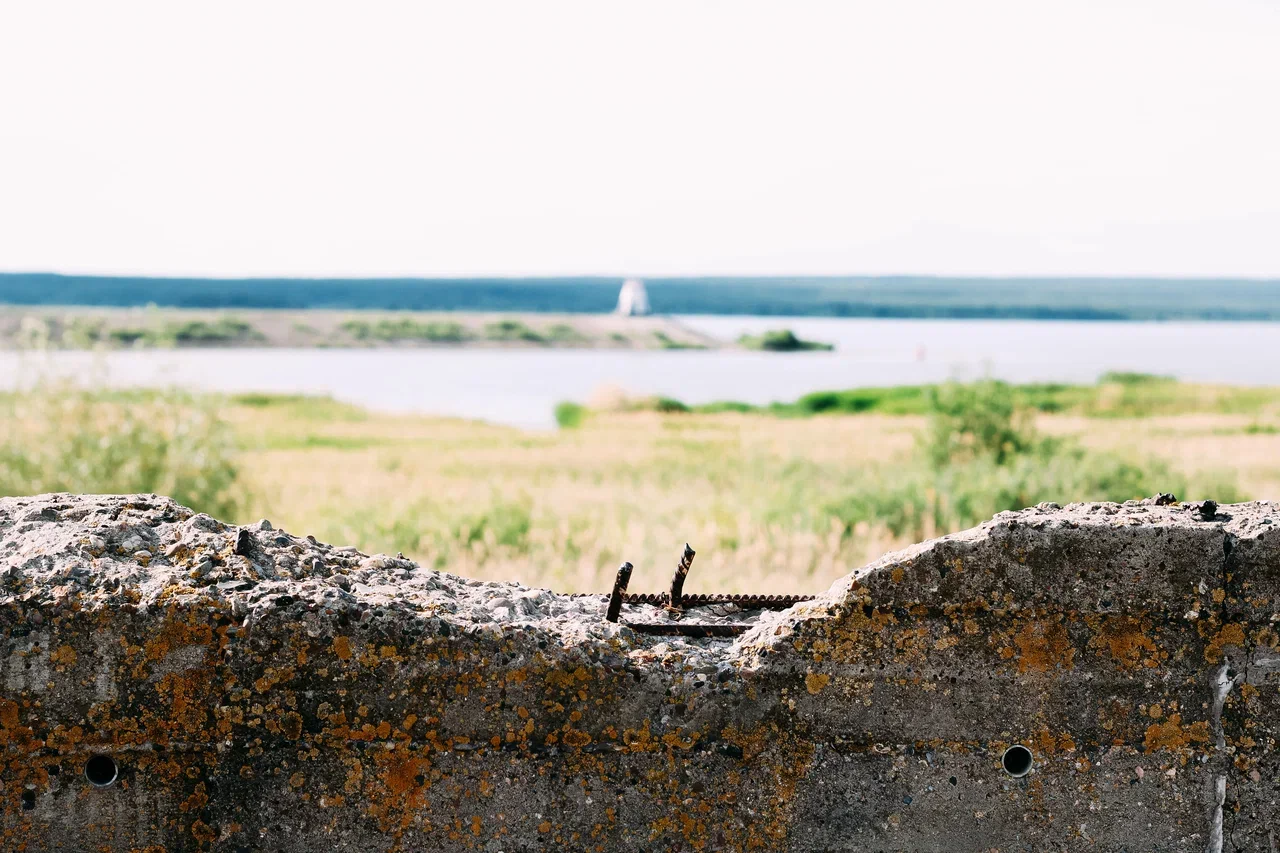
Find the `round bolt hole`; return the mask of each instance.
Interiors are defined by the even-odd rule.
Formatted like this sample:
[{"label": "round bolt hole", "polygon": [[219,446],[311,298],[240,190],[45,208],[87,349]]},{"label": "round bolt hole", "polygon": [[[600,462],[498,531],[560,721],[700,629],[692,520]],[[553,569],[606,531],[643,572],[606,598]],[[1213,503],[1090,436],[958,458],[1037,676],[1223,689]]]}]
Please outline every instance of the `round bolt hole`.
[{"label": "round bolt hole", "polygon": [[87,760],[84,769],[84,776],[89,783],[97,787],[105,787],[110,785],[117,779],[118,769],[116,763],[111,757],[103,755],[94,755]]},{"label": "round bolt hole", "polygon": [[1033,765],[1033,757],[1031,751],[1023,745],[1015,744],[1007,749],[1002,756],[1001,762],[1004,770],[1013,777],[1021,777],[1029,773]]}]

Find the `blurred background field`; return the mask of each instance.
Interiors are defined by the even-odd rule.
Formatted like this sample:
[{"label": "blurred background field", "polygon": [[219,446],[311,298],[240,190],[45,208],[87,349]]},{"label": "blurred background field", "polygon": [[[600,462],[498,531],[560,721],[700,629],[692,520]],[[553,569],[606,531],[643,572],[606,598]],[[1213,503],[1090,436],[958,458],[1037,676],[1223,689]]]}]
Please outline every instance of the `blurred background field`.
[{"label": "blurred background field", "polygon": [[475,577],[512,579],[567,591],[602,591],[623,558],[637,565],[634,589],[662,589],[686,540],[698,550],[691,591],[819,591],[839,576],[893,548],[980,522],[996,512],[1051,500],[1127,500],[1165,491],[1186,499],[1234,500],[1280,494],[1280,389],[1192,385],[1143,375],[1111,374],[1096,385],[1016,386],[993,382],[821,393],[769,408],[730,403],[693,407],[672,399],[612,397],[558,407],[559,430],[533,431],[458,419],[376,413],[321,397],[256,394],[204,395],[159,390],[90,391],[47,382],[0,396],[0,493],[157,491],[221,517],[245,523],[264,517],[292,532],[372,552],[404,553],[428,565]]}]

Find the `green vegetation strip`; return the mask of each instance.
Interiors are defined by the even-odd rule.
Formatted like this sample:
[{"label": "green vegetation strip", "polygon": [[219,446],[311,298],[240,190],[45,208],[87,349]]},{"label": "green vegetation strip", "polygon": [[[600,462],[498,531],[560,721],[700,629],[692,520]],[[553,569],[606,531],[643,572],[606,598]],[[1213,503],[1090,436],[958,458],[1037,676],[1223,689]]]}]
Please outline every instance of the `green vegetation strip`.
[{"label": "green vegetation strip", "polygon": [[[1091,417],[1140,417],[1194,413],[1255,414],[1280,405],[1280,388],[1200,385],[1181,383],[1171,378],[1138,373],[1108,372],[1092,385],[1054,383],[1010,384],[989,379],[986,383],[1007,393],[1018,408],[1045,413],[1076,414]],[[739,401],[721,401],[691,405],[665,396],[630,400],[622,408],[673,413],[709,413],[732,412],[790,417],[805,417],[828,414],[926,415],[933,410],[937,395],[956,383],[910,386],[875,387],[809,393],[794,401],[755,405]],[[563,426],[581,424],[586,411],[578,412],[568,418],[574,423],[565,423],[557,407],[557,418]],[[1258,425],[1258,431],[1269,431],[1268,425]]]}]

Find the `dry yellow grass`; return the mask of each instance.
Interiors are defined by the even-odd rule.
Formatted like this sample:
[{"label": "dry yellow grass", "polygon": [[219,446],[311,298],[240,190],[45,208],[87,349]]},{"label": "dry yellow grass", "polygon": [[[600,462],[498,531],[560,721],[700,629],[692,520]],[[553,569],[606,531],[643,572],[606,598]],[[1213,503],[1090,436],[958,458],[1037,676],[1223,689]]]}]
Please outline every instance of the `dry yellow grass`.
[{"label": "dry yellow grass", "polygon": [[[734,414],[668,415],[646,412],[595,416],[579,429],[539,434],[458,420],[366,414],[333,404],[300,401],[225,409],[247,445],[241,475],[250,495],[245,517],[266,517],[294,532],[371,551],[401,552],[456,573],[486,578],[503,578],[570,591],[605,591],[621,559],[635,563],[634,590],[659,591],[667,582],[685,540],[700,552],[687,589],[694,591],[819,591],[855,567],[904,543],[863,524],[849,537],[821,511],[875,469],[883,474],[911,457],[922,418],[865,415],[786,419]],[[1121,450],[1136,457],[1160,456],[1195,482],[1199,473],[1235,472],[1242,491],[1253,497],[1280,497],[1280,435],[1246,432],[1251,416],[1193,415],[1135,420],[1040,417],[1044,432],[1078,435],[1093,448]]]}]

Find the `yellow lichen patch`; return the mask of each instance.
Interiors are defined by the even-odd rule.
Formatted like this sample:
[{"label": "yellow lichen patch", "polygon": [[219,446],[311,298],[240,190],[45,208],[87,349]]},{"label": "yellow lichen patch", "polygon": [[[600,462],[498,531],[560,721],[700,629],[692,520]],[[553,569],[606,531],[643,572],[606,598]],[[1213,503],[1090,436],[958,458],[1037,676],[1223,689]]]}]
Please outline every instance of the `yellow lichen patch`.
[{"label": "yellow lichen patch", "polygon": [[379,778],[390,793],[398,797],[406,794],[419,785],[418,779],[430,765],[426,759],[406,752],[397,751],[382,764]]},{"label": "yellow lichen patch", "polygon": [[1030,672],[1046,673],[1054,669],[1072,670],[1075,652],[1071,646],[1066,628],[1060,618],[1029,619],[1014,636],[1013,640],[1017,647],[1016,658],[1017,669],[1020,674]]},{"label": "yellow lichen patch", "polygon": [[806,674],[805,679],[805,683],[807,692],[812,695],[817,695],[826,687],[830,680],[830,676],[824,673],[820,674],[811,672]]},{"label": "yellow lichen patch", "polygon": [[166,728],[180,727],[190,734],[199,733],[208,719],[208,711],[211,706],[210,697],[212,673],[207,667],[164,675],[155,685],[156,693],[169,705],[169,712],[166,719],[156,721]]},{"label": "yellow lichen patch", "polygon": [[1205,650],[1204,655],[1207,661],[1212,662],[1221,661],[1223,654],[1223,648],[1227,646],[1244,646],[1246,641],[1243,626],[1237,623],[1228,623],[1222,627],[1210,641]]},{"label": "yellow lichen patch", "polygon": [[958,645],[960,641],[959,637],[953,634],[947,634],[937,639],[933,644],[934,651],[944,651]]},{"label": "yellow lichen patch", "polygon": [[[187,646],[209,646],[213,643],[214,635],[212,627],[193,612],[186,613],[185,618],[180,616],[176,606],[171,606],[167,616],[157,632],[146,640],[142,648],[147,662],[159,662],[173,652]],[[135,652],[135,647],[128,650],[131,657]],[[137,670],[136,675],[141,676],[142,672]]]},{"label": "yellow lichen patch", "polygon": [[1140,619],[1127,617],[1105,618],[1098,627],[1098,633],[1091,641],[1091,645],[1106,653],[1123,669],[1134,669],[1141,666],[1150,667],[1158,666],[1158,650],[1156,644],[1147,633],[1146,628]]},{"label": "yellow lichen patch", "polygon": [[583,731],[569,728],[563,736],[563,741],[567,746],[576,747],[580,747],[588,745],[592,740],[591,736],[587,733]]},{"label": "yellow lichen patch", "polygon": [[54,664],[60,667],[72,666],[77,662],[77,652],[69,645],[63,645],[50,654],[50,661]]},{"label": "yellow lichen patch", "polygon": [[1064,752],[1068,752],[1075,749],[1075,744],[1072,738],[1065,732],[1056,736],[1048,728],[1043,728],[1032,735],[1032,744],[1038,754],[1049,756]]},{"label": "yellow lichen patch", "polygon": [[1202,720],[1185,726],[1181,724],[1181,714],[1171,714],[1164,723],[1154,723],[1147,728],[1144,739],[1144,748],[1149,752],[1161,749],[1176,750],[1190,748],[1193,743],[1203,743],[1209,740],[1208,723]]},{"label": "yellow lichen patch", "polygon": [[348,769],[348,773],[344,783],[344,791],[349,794],[355,793],[359,790],[363,777],[363,764],[357,759],[351,759]]}]

